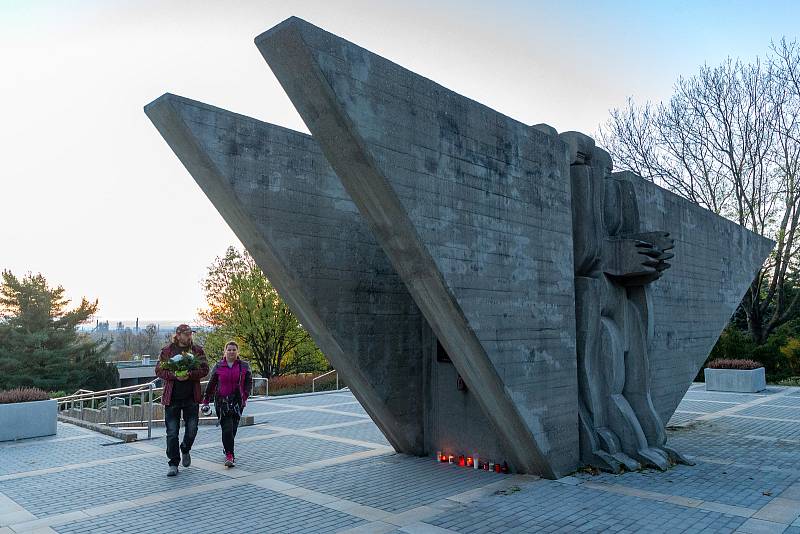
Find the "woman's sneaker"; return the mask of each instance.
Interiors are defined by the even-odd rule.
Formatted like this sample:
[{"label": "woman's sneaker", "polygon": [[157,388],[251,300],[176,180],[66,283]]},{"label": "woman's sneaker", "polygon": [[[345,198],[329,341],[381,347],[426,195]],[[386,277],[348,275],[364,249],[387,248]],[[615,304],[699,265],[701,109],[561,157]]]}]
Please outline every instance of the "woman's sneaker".
[{"label": "woman's sneaker", "polygon": [[232,453],[226,453],[226,458],[224,464],[227,467],[234,467],[235,465],[235,459]]}]

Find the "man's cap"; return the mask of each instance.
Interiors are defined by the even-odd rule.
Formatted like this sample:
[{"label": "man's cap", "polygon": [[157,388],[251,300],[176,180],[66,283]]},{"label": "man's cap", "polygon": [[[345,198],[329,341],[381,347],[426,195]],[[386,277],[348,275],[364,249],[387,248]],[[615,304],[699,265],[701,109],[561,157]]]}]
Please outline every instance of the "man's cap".
[{"label": "man's cap", "polygon": [[188,332],[195,332],[189,325],[185,324],[180,324],[176,329],[176,334],[178,334]]}]

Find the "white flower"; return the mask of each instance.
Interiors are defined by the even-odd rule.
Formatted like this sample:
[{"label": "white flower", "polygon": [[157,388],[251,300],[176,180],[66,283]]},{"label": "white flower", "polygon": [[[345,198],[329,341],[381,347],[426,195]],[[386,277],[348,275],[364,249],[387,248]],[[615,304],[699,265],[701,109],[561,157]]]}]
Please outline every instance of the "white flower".
[{"label": "white flower", "polygon": [[170,358],[171,360],[172,361],[177,363],[183,359],[183,355],[182,354],[178,354]]}]

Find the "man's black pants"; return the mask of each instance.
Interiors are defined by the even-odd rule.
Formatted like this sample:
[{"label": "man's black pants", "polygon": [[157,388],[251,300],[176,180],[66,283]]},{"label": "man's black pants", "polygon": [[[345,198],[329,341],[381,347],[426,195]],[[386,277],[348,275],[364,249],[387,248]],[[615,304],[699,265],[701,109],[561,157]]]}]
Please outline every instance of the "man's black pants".
[{"label": "man's black pants", "polygon": [[[199,417],[199,404],[190,399],[174,401],[169,405],[165,407],[165,419],[167,447],[166,452],[170,465],[178,466],[180,462],[180,452],[189,452],[193,444],[197,434]],[[178,441],[181,416],[183,418],[185,426],[183,441],[179,446]]]}]

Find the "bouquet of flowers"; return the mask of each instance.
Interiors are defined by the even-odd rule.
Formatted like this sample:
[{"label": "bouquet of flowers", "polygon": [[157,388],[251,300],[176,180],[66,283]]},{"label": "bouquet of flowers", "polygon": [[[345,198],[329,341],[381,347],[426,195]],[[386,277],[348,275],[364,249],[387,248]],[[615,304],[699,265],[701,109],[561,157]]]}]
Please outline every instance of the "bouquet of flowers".
[{"label": "bouquet of flowers", "polygon": [[183,353],[182,354],[178,354],[172,357],[166,362],[161,363],[161,368],[168,370],[173,371],[176,377],[188,376],[189,371],[199,368],[199,363],[192,353]]}]

